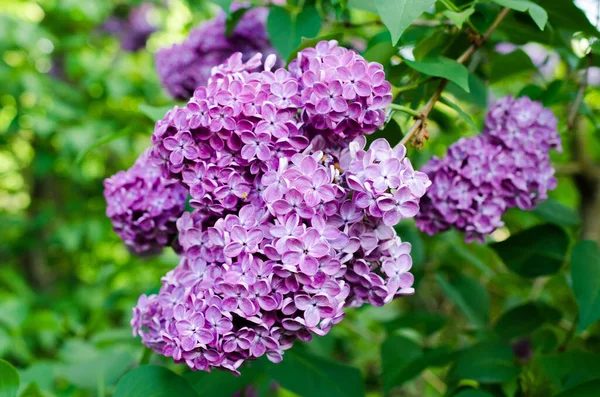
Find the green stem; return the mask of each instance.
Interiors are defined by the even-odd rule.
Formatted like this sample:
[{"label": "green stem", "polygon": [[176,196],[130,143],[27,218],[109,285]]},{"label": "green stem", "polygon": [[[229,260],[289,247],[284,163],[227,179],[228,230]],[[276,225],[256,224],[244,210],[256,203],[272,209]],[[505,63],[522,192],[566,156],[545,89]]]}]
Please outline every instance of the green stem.
[{"label": "green stem", "polygon": [[577,314],[574,319],[569,329],[568,330],[562,343],[559,347],[559,352],[565,352],[567,348],[573,337],[574,337],[577,326],[579,319],[579,314]]},{"label": "green stem", "polygon": [[411,108],[400,105],[395,104],[391,103],[389,107],[394,110],[403,112],[412,116],[416,118],[420,118],[422,117],[421,113],[412,109]]},{"label": "green stem", "polygon": [[140,360],[140,366],[143,365],[147,365],[150,361],[151,358],[153,354],[153,352],[150,348],[144,347],[143,355],[142,356]]}]

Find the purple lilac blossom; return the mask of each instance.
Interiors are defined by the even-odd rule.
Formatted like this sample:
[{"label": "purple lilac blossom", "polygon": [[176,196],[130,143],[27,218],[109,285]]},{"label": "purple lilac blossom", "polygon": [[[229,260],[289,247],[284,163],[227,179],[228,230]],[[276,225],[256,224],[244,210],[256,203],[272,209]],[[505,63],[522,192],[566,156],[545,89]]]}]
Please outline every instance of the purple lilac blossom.
[{"label": "purple lilac blossom", "polygon": [[176,221],[183,214],[188,194],[186,189],[176,180],[166,180],[162,177],[159,169],[148,162],[149,149],[138,158],[133,167],[126,171],[121,171],[104,181],[105,188],[104,195],[107,202],[107,215],[111,220],[115,231],[132,251],[138,254],[147,255],[159,253],[163,247],[171,244],[177,234]]},{"label": "purple lilac blossom", "polygon": [[211,75],[211,70],[223,62],[235,52],[241,52],[245,62],[257,53],[261,53],[265,55],[275,54],[275,50],[271,45],[267,34],[265,25],[268,12],[268,8],[254,8],[249,10],[243,15],[230,35],[226,36],[226,15],[222,12],[213,19],[202,23],[192,31],[183,43],[176,44],[169,48],[160,49],[156,54],[155,61],[157,71],[162,84],[173,98],[189,100],[197,87],[206,85],[208,79]]},{"label": "purple lilac blossom", "polygon": [[[225,369],[237,373],[242,362],[264,356],[277,363],[297,339],[305,341],[327,334],[344,316],[344,308],[386,304],[396,297],[413,293],[411,245],[398,237],[392,227],[402,219],[414,217],[430,182],[425,174],[414,170],[402,146],[392,149],[384,139],[377,139],[366,150],[364,134],[383,125],[380,109],[362,109],[356,123],[370,123],[359,132],[347,133],[346,127],[337,131],[334,123],[317,135],[306,111],[308,101],[313,101],[314,85],[299,83],[309,71],[318,75],[323,86],[341,85],[341,93],[357,89],[355,83],[330,68],[361,63],[376,76],[381,67],[368,63],[353,51],[341,51],[334,40],[299,52],[297,65],[310,64],[310,71],[272,69],[275,59],[270,55],[262,65],[260,54],[243,64],[239,52],[214,70],[207,87],[198,87],[186,107],[174,109],[155,125],[153,158],[167,176],[182,180],[191,193],[193,212],[186,212],[177,222],[181,252],[179,265],[162,279],[162,288],[157,295],[141,296],[133,312],[132,328],[146,346],[195,370]],[[389,86],[377,76],[354,94],[342,99],[347,106],[385,102]]]},{"label": "purple lilac blossom", "polygon": [[117,16],[110,17],[103,25],[103,30],[119,37],[121,42],[121,48],[126,51],[133,52],[137,51],[145,47],[149,36],[156,31],[156,27],[148,21],[148,14],[153,10],[154,6],[150,3],[144,3],[139,6],[132,8],[129,12],[126,18],[121,18]]},{"label": "purple lilac blossom", "polygon": [[465,241],[484,241],[484,237],[503,225],[501,218],[507,209],[515,207],[525,210],[531,210],[539,203],[547,199],[547,192],[557,186],[549,155],[551,149],[562,150],[557,128],[557,120],[552,111],[526,97],[519,98],[505,97],[492,107],[487,115],[484,132],[472,138],[462,138],[450,147],[444,159],[434,158],[421,169],[431,178],[432,185],[421,201],[421,210],[416,217],[418,229],[432,235],[453,227],[465,233]]}]

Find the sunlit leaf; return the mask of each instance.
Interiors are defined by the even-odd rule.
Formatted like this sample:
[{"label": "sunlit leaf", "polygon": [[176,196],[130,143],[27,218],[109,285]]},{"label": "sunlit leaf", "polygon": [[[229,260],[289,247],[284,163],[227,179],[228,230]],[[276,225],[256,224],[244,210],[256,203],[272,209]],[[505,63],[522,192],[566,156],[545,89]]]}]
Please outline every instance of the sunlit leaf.
[{"label": "sunlit leaf", "polygon": [[432,76],[445,78],[455,83],[466,92],[470,92],[469,83],[469,73],[466,67],[454,60],[445,57],[437,56],[423,59],[419,61],[413,61],[405,59],[407,65],[421,73]]},{"label": "sunlit leaf", "polygon": [[373,0],[376,8],[382,20],[391,33],[392,40],[392,44],[396,45],[404,31],[409,27],[411,23],[432,6],[436,0]]},{"label": "sunlit leaf", "polygon": [[523,12],[527,11],[536,24],[540,30],[544,30],[544,28],[548,20],[548,15],[544,8],[537,4],[531,1],[525,0],[491,0],[502,6],[510,8],[518,11]]},{"label": "sunlit leaf", "polygon": [[19,386],[19,376],[16,370],[11,364],[4,360],[0,359],[0,397],[16,397]]}]

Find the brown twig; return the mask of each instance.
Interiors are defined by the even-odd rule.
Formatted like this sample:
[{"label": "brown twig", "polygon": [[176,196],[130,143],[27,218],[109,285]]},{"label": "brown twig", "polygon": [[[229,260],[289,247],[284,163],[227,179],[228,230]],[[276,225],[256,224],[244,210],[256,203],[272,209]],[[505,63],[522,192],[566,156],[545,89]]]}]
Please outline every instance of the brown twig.
[{"label": "brown twig", "polygon": [[[418,142],[413,142],[418,145],[422,144],[423,139],[419,139],[419,136],[423,134],[427,134],[426,123],[427,118],[444,91],[449,82],[447,79],[443,79],[435,92],[420,112],[419,112],[422,116],[418,119],[415,122],[400,142],[401,145],[405,145],[410,141],[414,139]],[[473,43],[456,61],[464,65],[470,58],[489,38],[493,32],[499,25],[506,16],[510,10],[507,8],[503,8],[495,20],[485,33],[484,35],[475,39]]]}]

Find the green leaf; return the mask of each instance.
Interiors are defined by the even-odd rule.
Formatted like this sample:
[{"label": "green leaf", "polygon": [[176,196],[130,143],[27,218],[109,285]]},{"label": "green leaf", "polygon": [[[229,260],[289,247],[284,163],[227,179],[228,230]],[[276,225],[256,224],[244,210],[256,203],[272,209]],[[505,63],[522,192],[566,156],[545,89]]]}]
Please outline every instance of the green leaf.
[{"label": "green leaf", "polygon": [[407,65],[421,73],[428,75],[447,79],[455,83],[466,92],[470,92],[469,83],[469,73],[466,67],[454,60],[445,57],[437,56],[423,59],[419,61],[413,61],[405,59]]},{"label": "green leaf", "polygon": [[65,378],[71,383],[81,388],[93,390],[97,388],[99,384],[108,385],[114,385],[121,376],[124,373],[130,368],[134,360],[130,352],[124,351],[116,351],[103,351],[92,356],[88,359],[73,362],[60,366],[58,370],[60,376]]},{"label": "green leaf", "polygon": [[399,329],[406,328],[410,328],[419,332],[425,336],[429,336],[441,329],[446,324],[448,320],[447,318],[437,313],[417,312],[410,312],[405,315],[393,320],[383,323],[384,326],[389,333]]},{"label": "green leaf", "polygon": [[384,42],[379,42],[372,46],[368,48],[364,54],[364,58],[368,61],[373,62],[377,62],[383,65],[389,64],[391,58],[398,53],[398,49],[392,45],[391,45],[389,41],[382,41]]},{"label": "green leaf", "polygon": [[296,15],[290,14],[286,9],[279,7],[275,7],[271,8],[267,21],[267,31],[272,44],[277,50],[281,58],[285,59],[289,59],[294,50],[300,46],[302,42],[302,38],[313,38],[318,34],[321,26],[321,18],[316,8],[312,6],[308,6],[303,8],[301,12]]},{"label": "green leaf", "polygon": [[250,8],[244,7],[237,10],[229,15],[228,16],[226,20],[226,36],[230,36],[235,29],[238,23]]},{"label": "green leaf", "polygon": [[557,322],[561,316],[559,311],[544,304],[532,302],[513,308],[506,312],[499,318],[494,327],[494,331],[503,338],[510,339],[517,337],[530,335],[534,331],[547,322]]},{"label": "green leaf", "polygon": [[360,370],[353,367],[306,353],[296,349],[286,351],[284,360],[270,369],[269,374],[283,387],[303,397],[317,396],[340,397],[364,397],[364,382]]},{"label": "green leaf", "polygon": [[373,0],[348,0],[348,8],[361,9],[359,10],[368,11],[373,13],[377,13],[377,9],[375,5]]},{"label": "green leaf", "polygon": [[456,12],[449,10],[444,11],[443,14],[453,22],[461,29],[462,29],[463,25],[475,11],[475,9],[471,7],[461,12]]},{"label": "green leaf", "polygon": [[600,318],[600,252],[597,245],[594,241],[586,240],[577,243],[572,250],[571,263],[571,272],[574,291],[579,310],[579,318],[578,331],[580,332],[586,329]]},{"label": "green leaf", "polygon": [[466,379],[470,379],[484,384],[508,382],[513,379],[519,374],[520,370],[513,362],[513,354],[511,346],[507,344],[496,342],[483,342],[469,348],[460,354],[454,366],[450,371],[448,377],[452,381],[457,383],[461,380]]},{"label": "green leaf", "polygon": [[531,278],[554,274],[559,270],[564,262],[569,243],[569,238],[565,231],[560,227],[552,224],[547,224],[534,227],[513,235],[503,242],[496,243],[489,245],[501,258],[507,267],[514,272],[524,277]]},{"label": "green leaf", "polygon": [[448,106],[457,112],[459,116],[463,118],[475,131],[479,130],[469,115],[458,105],[451,100],[448,96],[443,94],[441,98],[440,97],[440,102],[441,102]]},{"label": "green leaf", "polygon": [[579,224],[580,220],[576,212],[570,208],[553,199],[548,199],[540,203],[533,211],[534,214],[540,218],[560,226],[574,226]]},{"label": "green leaf", "polygon": [[387,394],[393,387],[403,383],[400,377],[403,370],[414,360],[422,355],[422,351],[421,347],[411,340],[401,335],[393,335],[384,341],[381,347],[382,365],[384,389]]},{"label": "green leaf", "polygon": [[392,44],[396,45],[405,30],[409,27],[411,23],[432,6],[436,0],[373,0],[376,8],[383,22],[391,33],[392,40]]},{"label": "green leaf", "polygon": [[214,397],[231,396],[245,387],[250,384],[256,384],[262,381],[270,379],[268,376],[268,366],[273,364],[263,359],[245,364],[241,372],[241,376],[236,376],[228,372],[222,371],[213,371],[209,373],[199,371],[197,372],[186,372],[183,376],[188,382],[190,386],[194,389],[198,396],[205,397]]},{"label": "green leaf", "polygon": [[142,113],[148,117],[154,122],[163,118],[164,118],[166,113],[173,108],[173,106],[169,106],[157,107],[151,106],[143,103],[139,105],[139,109]]},{"label": "green leaf", "polygon": [[19,376],[15,368],[11,364],[4,360],[0,358],[0,397],[16,397],[19,386]]},{"label": "green leaf", "polygon": [[298,53],[299,52],[306,48],[315,47],[319,42],[324,41],[335,40],[340,41],[343,37],[343,33],[335,33],[308,39],[303,37],[302,36],[301,43],[290,55],[287,60],[288,63],[295,59]]},{"label": "green leaf", "polygon": [[221,7],[226,14],[229,14],[231,6],[233,2],[233,0],[209,0],[213,3],[216,4]]},{"label": "green leaf", "polygon": [[20,395],[19,397],[43,397],[44,395],[41,391],[39,387],[36,383],[30,383],[23,391]]},{"label": "green leaf", "polygon": [[566,351],[568,352],[544,356],[539,359],[541,366],[543,370],[557,387],[562,389],[571,387],[597,378],[600,373],[600,355],[581,351]]},{"label": "green leaf", "polygon": [[592,24],[583,11],[573,1],[539,0],[535,1],[542,6],[548,13],[552,27],[568,30],[572,32],[583,32],[587,35],[599,37],[600,35],[596,27]]},{"label": "green leaf", "polygon": [[434,366],[436,367],[443,366],[450,362],[453,357],[453,353],[447,347],[442,347],[424,352],[422,348],[410,339],[400,335],[393,335],[384,341],[381,348],[384,389],[386,393],[419,375],[424,369]]},{"label": "green leaf", "polygon": [[80,164],[88,153],[89,153],[97,148],[102,146],[108,143],[123,137],[130,135],[134,130],[133,126],[128,126],[122,130],[107,135],[99,139],[91,145],[85,149],[80,152],[79,153],[76,158],[75,161],[76,164]]},{"label": "green leaf", "polygon": [[489,313],[490,299],[487,290],[476,280],[463,274],[451,274],[447,281],[441,274],[437,274],[436,279],[440,285],[444,293],[460,310],[471,323],[480,329],[486,328],[489,322]]},{"label": "green leaf", "polygon": [[134,369],[126,374],[119,382],[112,397],[169,397],[173,396],[184,397],[197,397],[197,395],[184,378],[163,367],[150,365],[146,365]]},{"label": "green leaf", "polygon": [[539,28],[540,30],[544,30],[546,24],[548,20],[548,15],[546,11],[539,5],[531,1],[525,0],[491,0],[500,5],[522,12],[528,11],[531,17]]},{"label": "green leaf", "polygon": [[588,397],[592,396],[597,395],[600,390],[600,378],[593,380],[579,385],[564,391],[554,397]]},{"label": "green leaf", "polygon": [[519,49],[507,54],[498,54],[494,57],[491,68],[490,77],[490,81],[492,84],[500,81],[519,73],[535,70],[536,68],[531,59],[524,51]]},{"label": "green leaf", "polygon": [[455,395],[454,397],[494,397],[493,395],[485,391],[481,390],[469,389],[471,390],[464,390]]}]

